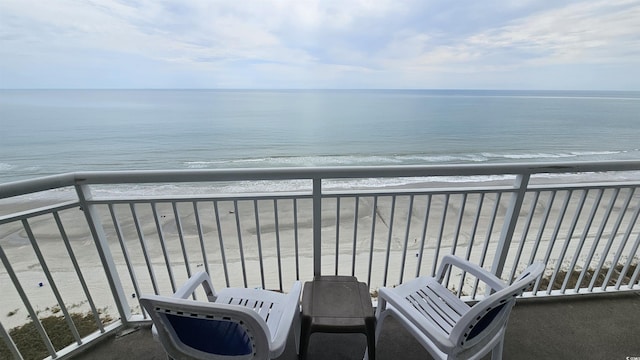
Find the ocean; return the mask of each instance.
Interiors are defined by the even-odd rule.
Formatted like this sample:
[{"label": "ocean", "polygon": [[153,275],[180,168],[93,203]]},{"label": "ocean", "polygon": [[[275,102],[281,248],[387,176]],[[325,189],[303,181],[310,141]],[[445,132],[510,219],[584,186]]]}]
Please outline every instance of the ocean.
[{"label": "ocean", "polygon": [[0,183],[74,171],[109,170],[254,168],[324,166],[466,164],[529,162],[550,162],[640,159],[640,92],[423,90],[0,90]]}]

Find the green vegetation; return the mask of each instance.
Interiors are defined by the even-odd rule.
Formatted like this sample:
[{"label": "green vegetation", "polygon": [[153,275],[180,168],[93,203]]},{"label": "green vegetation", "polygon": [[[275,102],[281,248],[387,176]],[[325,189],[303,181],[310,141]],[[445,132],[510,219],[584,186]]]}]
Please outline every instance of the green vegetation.
[{"label": "green vegetation", "polygon": [[[32,359],[42,359],[49,356],[46,346],[40,340],[40,336],[33,322],[30,322],[21,326],[9,330],[10,335],[25,360]],[[59,350],[71,344],[75,341],[68,327],[64,317],[51,315],[40,320],[52,343],[55,349]],[[91,313],[82,314],[78,313],[72,313],[71,317],[81,337],[87,336],[98,329],[95,319]],[[11,359],[12,355],[9,349],[3,341],[0,341],[0,359]],[[105,316],[101,320],[104,324],[113,321],[109,316]]]},{"label": "green vegetation", "polygon": [[[623,279],[620,285],[629,285],[631,278],[639,263],[635,264],[631,265],[625,274],[620,275],[624,267],[623,265],[619,264],[613,269],[614,272],[611,277],[606,286],[614,286],[621,275]],[[601,287],[610,269],[609,267],[603,267],[598,274],[595,274],[595,270],[589,269],[585,274],[579,287],[588,287],[593,277],[596,276],[594,287]],[[562,285],[567,275],[567,271],[561,270],[556,276],[552,285],[552,290],[558,290],[562,288]],[[575,288],[581,273],[581,270],[576,270],[570,274],[566,288],[571,289]],[[544,276],[541,280],[539,289],[543,291],[548,289],[550,280],[550,276]]]}]

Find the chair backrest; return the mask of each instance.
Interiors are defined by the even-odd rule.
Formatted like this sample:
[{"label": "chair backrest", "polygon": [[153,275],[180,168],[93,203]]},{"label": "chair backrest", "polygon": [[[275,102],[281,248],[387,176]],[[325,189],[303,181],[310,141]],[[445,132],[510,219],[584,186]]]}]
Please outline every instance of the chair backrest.
[{"label": "chair backrest", "polygon": [[168,355],[175,359],[267,359],[269,355],[269,331],[266,324],[258,314],[251,310],[240,306],[224,304],[201,302],[192,300],[152,295],[145,295],[140,298],[141,304],[150,315],[157,329],[159,338]]},{"label": "chair backrest", "polygon": [[482,346],[490,341],[500,332],[505,330],[510,313],[512,308],[515,304],[515,298],[534,285],[541,275],[545,267],[543,263],[539,262],[533,264],[526,268],[516,280],[509,286],[492,294],[474,305],[467,313],[460,318],[458,323],[454,327],[451,332],[451,340],[463,351],[473,347]]}]

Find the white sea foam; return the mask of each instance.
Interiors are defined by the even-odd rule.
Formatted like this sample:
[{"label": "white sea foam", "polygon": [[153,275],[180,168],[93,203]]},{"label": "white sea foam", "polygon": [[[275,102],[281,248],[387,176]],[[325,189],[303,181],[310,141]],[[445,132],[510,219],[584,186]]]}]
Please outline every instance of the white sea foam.
[{"label": "white sea foam", "polygon": [[557,159],[566,158],[587,157],[591,156],[592,157],[621,154],[628,151],[615,151],[611,150],[609,151],[580,151],[564,152],[550,153],[546,152],[530,153],[507,153],[503,154],[497,153],[482,153],[482,155],[490,159],[498,159],[502,158],[507,159],[521,160],[528,159]]},{"label": "white sea foam", "polygon": [[[132,195],[146,197],[180,195],[205,195],[237,193],[263,193],[312,191],[312,180],[286,180],[274,181],[268,180],[266,181],[246,181],[198,184],[168,184],[146,185],[128,184],[116,186],[99,186],[91,192],[98,198],[124,198]],[[423,186],[427,187],[434,183],[470,183],[489,182],[513,179],[513,176],[494,175],[490,176],[460,177],[453,176],[441,177],[387,178],[341,179],[330,179],[323,181],[323,189],[328,190],[355,189],[379,189],[412,186],[418,187]]]},{"label": "white sea foam", "polygon": [[[266,180],[264,181],[246,181],[228,182],[145,184],[91,185],[92,193],[96,199],[124,199],[132,197],[203,196],[221,194],[246,194],[290,192],[312,192],[312,180],[282,180],[276,181]],[[351,179],[328,179],[323,181],[323,190],[381,190],[402,187],[410,187],[418,189],[427,189],[435,186],[439,188],[449,183],[452,187],[465,184],[494,183],[500,182],[512,183],[515,177],[511,175],[489,175],[485,176],[441,176],[419,177],[373,178]],[[640,172],[626,172],[622,173],[591,173],[569,174],[536,174],[532,179],[560,179],[571,182],[594,182],[610,180],[624,181],[629,180],[637,180],[640,176]],[[30,194],[18,198],[6,199],[13,202],[46,201],[66,201],[76,199],[75,190],[71,187],[57,189]]]},{"label": "white sea foam", "polygon": [[602,157],[638,152],[638,150],[625,151],[609,150],[603,151],[540,152],[522,153],[508,152],[502,153],[492,152],[452,154],[401,154],[379,155],[329,155],[305,156],[257,157],[238,159],[220,159],[208,161],[189,161],[184,163],[185,168],[192,169],[204,169],[233,167],[303,167],[326,166],[369,166],[447,164],[462,164],[466,163],[501,162],[509,160],[533,160],[578,159],[587,158],[598,159]]}]

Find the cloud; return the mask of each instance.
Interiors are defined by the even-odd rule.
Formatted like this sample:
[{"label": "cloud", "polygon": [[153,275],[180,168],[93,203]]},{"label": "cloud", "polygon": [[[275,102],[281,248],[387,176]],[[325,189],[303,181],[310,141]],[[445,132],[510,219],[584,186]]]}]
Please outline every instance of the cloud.
[{"label": "cloud", "polygon": [[573,4],[563,8],[547,11],[516,21],[506,26],[479,34],[469,39],[469,43],[488,51],[519,50],[530,57],[525,63],[533,62],[540,64],[578,62],[576,63],[627,62],[637,62],[640,58],[640,3],[631,1],[601,1],[601,2]]},{"label": "cloud", "polygon": [[[420,53],[412,57],[405,57],[404,62],[416,66],[434,66],[450,64],[478,64],[482,63],[504,65],[556,64],[561,63],[638,62],[640,53],[640,3],[628,1],[606,1],[602,2],[573,4],[562,8],[548,10],[511,21],[504,25],[484,30],[462,39],[446,44],[431,44],[433,38],[426,34],[417,34],[404,38],[401,42],[392,44],[383,58],[392,58],[401,48],[424,49]],[[441,38],[448,34],[440,34]]]},{"label": "cloud", "polygon": [[[511,2],[462,0],[454,2],[410,0],[348,1],[326,0],[259,0],[250,2],[197,0],[185,1],[125,0],[58,1],[4,0],[0,4],[0,87],[40,86],[59,81],[59,87],[65,87],[62,74],[76,72],[77,86],[100,87],[105,76],[121,82],[109,85],[126,87],[152,77],[154,86],[173,86],[180,77],[182,86],[293,87],[400,87],[467,86],[498,87],[519,72],[546,71],[555,66],[573,66],[588,72],[595,66],[612,66],[618,72],[631,71],[640,61],[640,2],[630,0],[596,1],[529,1]],[[609,79],[602,77],[603,87],[617,87],[610,72]],[[113,76],[114,71],[132,75],[129,84],[124,76]],[[46,82],[47,71],[59,73]],[[445,78],[458,78],[455,83],[444,83]],[[640,88],[637,82],[631,87]]]}]

